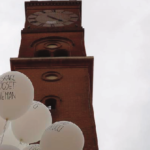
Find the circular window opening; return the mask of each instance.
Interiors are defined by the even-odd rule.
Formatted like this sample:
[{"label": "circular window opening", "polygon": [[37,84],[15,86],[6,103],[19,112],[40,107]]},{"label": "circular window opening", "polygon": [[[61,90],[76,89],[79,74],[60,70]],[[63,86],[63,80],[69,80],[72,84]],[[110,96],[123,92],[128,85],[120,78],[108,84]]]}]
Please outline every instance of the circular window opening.
[{"label": "circular window opening", "polygon": [[62,77],[62,75],[60,73],[51,71],[52,72],[47,72],[42,75],[42,79],[46,81],[52,81],[50,82],[54,81],[57,81],[61,79]]},{"label": "circular window opening", "polygon": [[56,99],[52,98],[49,98],[45,100],[45,104],[48,108],[49,110],[56,109]]},{"label": "circular window opening", "polygon": [[45,47],[52,49],[58,48],[58,45],[54,44],[50,44]]},{"label": "circular window opening", "polygon": [[47,80],[54,80],[58,79],[58,76],[55,74],[50,74],[45,77]]},{"label": "circular window opening", "polygon": [[55,41],[51,41],[46,43],[45,42],[44,46],[46,49],[53,50],[57,49],[61,47],[61,44]]},{"label": "circular window opening", "polygon": [[58,50],[54,52],[54,56],[57,57],[64,57],[69,56],[69,54],[67,50],[61,50],[63,49],[59,50]]},{"label": "circular window opening", "polygon": [[35,57],[50,57],[50,54],[48,50],[40,50],[41,51],[37,51],[35,54]]}]

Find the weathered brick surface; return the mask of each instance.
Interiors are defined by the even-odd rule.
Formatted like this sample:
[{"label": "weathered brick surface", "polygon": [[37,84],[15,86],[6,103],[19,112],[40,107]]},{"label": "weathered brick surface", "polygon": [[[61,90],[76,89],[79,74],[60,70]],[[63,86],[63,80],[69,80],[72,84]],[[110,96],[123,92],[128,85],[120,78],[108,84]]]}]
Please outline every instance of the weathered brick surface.
[{"label": "weathered brick surface", "polygon": [[[93,76],[93,57],[86,57],[86,53],[84,45],[84,30],[81,26],[81,2],[58,2],[60,1],[52,2],[37,2],[39,1],[33,2],[25,2],[26,19],[25,26],[21,33],[22,35],[18,58],[11,58],[11,70],[19,71],[25,74],[29,77],[32,82],[35,89],[35,100],[40,101],[45,104],[46,98],[53,97],[56,101],[56,108],[51,110],[53,122],[60,121],[64,120],[73,122],[79,126],[83,132],[85,139],[85,143],[84,150],[98,150],[97,139],[92,102]],[[39,11],[46,10],[48,9],[64,9],[72,12],[78,15],[79,18],[77,22],[73,23],[70,25],[62,27],[56,27],[52,28],[36,26],[31,24],[27,21],[27,17],[33,13]],[[60,75],[61,79],[56,81],[47,81],[43,80],[43,75],[48,72],[56,72]],[[53,57],[56,50],[60,50],[63,49],[69,53],[68,57]],[[49,56],[45,58],[43,57],[37,57],[37,53],[41,50],[49,51]],[[54,44],[58,46],[56,49],[51,49],[46,46],[46,44]]]},{"label": "weathered brick surface", "polygon": [[[78,125],[82,130],[85,137],[85,150],[91,150],[91,146],[93,150],[98,150],[97,143],[97,138],[95,128],[95,124],[93,112],[92,101],[91,97],[92,91],[91,87],[92,81],[92,76],[89,74],[92,70],[92,65],[93,57],[82,57],[80,58],[72,58],[71,60],[68,58],[57,58],[53,59],[49,58],[43,59],[20,59],[22,58],[11,59],[12,70],[16,70],[21,72],[25,74],[29,77],[33,84],[35,89],[35,100],[40,101],[44,103],[43,98],[47,96],[55,96],[60,98],[57,101],[56,109],[51,111],[53,119],[53,122],[62,120],[71,121]],[[59,81],[51,82],[44,81],[42,78],[43,74],[50,71],[54,71],[59,73],[63,76]],[[55,59],[59,60],[60,63],[55,64]],[[48,65],[48,59],[51,63],[51,66]],[[36,64],[40,64],[39,66]]]}]

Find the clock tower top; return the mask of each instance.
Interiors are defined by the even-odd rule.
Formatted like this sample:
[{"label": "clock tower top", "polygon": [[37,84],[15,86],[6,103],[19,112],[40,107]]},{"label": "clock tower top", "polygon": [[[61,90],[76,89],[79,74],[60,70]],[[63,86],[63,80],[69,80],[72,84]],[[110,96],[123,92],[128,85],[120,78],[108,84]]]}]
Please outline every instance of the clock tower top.
[{"label": "clock tower top", "polygon": [[81,1],[73,1],[35,1],[25,2],[25,13],[26,15],[25,26],[21,33],[21,43],[19,53],[19,58],[11,58],[11,69],[14,71],[19,71],[25,74],[32,81],[35,91],[35,100],[39,101],[46,105],[49,108],[51,108],[51,112],[54,123],[55,122],[63,120],[67,120],[73,122],[79,126],[83,132],[85,139],[85,145],[83,150],[98,150],[96,130],[92,102],[93,78],[93,65],[94,57],[87,57],[84,44],[84,30],[81,26]]},{"label": "clock tower top", "polygon": [[80,1],[32,1],[28,2],[25,2],[25,26],[21,33],[22,33],[22,39],[20,48],[19,53],[19,57],[29,58],[34,57],[65,57],[86,56],[86,54],[84,44],[84,30],[81,25],[81,8],[82,2]]},{"label": "clock tower top", "polygon": [[37,28],[45,28],[58,27],[57,29],[63,30],[65,28],[74,28],[76,29],[81,28],[81,1],[31,1],[29,2],[25,2],[25,12],[26,16],[25,29],[32,29],[30,30]]}]

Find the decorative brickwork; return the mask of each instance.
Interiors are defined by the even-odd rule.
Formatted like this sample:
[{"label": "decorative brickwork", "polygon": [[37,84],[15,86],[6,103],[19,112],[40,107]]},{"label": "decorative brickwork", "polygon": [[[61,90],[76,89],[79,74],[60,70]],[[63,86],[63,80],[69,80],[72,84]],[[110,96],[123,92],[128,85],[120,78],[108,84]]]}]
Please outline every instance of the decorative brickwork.
[{"label": "decorative brickwork", "polygon": [[80,6],[81,4],[81,2],[79,1],[68,1],[70,2],[66,1],[47,1],[43,2],[37,1],[30,1],[32,2],[27,2],[25,3],[25,7],[41,6],[67,6],[65,5],[70,6]]}]

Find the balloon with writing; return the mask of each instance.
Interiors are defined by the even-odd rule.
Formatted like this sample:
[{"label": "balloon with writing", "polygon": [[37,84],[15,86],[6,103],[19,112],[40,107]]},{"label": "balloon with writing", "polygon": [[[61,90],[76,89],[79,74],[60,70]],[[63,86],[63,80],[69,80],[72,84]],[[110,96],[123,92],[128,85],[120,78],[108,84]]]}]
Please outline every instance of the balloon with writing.
[{"label": "balloon with writing", "polygon": [[22,141],[24,143],[34,143],[40,140],[43,133],[44,133],[45,129],[49,127],[51,125],[52,121],[51,115],[48,108],[43,104],[39,102],[35,101],[34,101],[28,112],[26,113],[21,117],[13,121],[12,122],[12,128],[13,132],[17,139]]},{"label": "balloon with writing", "polygon": [[[9,126],[10,122],[10,121],[5,122],[7,121],[5,120],[1,117],[0,118],[0,135],[5,131],[3,130],[7,130]],[[6,129],[5,127],[6,125]]]},{"label": "balloon with writing", "polygon": [[0,76],[0,116],[6,120],[13,120],[18,118],[24,114],[30,107],[32,103],[34,96],[34,89],[32,84],[29,78],[25,75],[19,72],[15,71],[10,71]]},{"label": "balloon with writing", "polygon": [[16,138],[13,133],[12,131],[11,124],[8,129],[5,133],[4,137],[3,138],[2,144],[10,145],[15,146],[20,149],[21,149],[21,150],[29,145],[30,144],[26,144],[21,142],[17,139]]},{"label": "balloon with writing", "polygon": [[40,150],[40,145],[38,144],[32,144],[23,149],[24,150]]},{"label": "balloon with writing", "polygon": [[0,150],[19,150],[17,147],[9,145],[0,145]]},{"label": "balloon with writing", "polygon": [[48,128],[45,131],[41,139],[40,144],[40,148],[43,150],[82,150],[84,145],[84,138],[83,134],[81,130],[78,126],[71,122],[65,121],[61,121],[53,124]]}]

